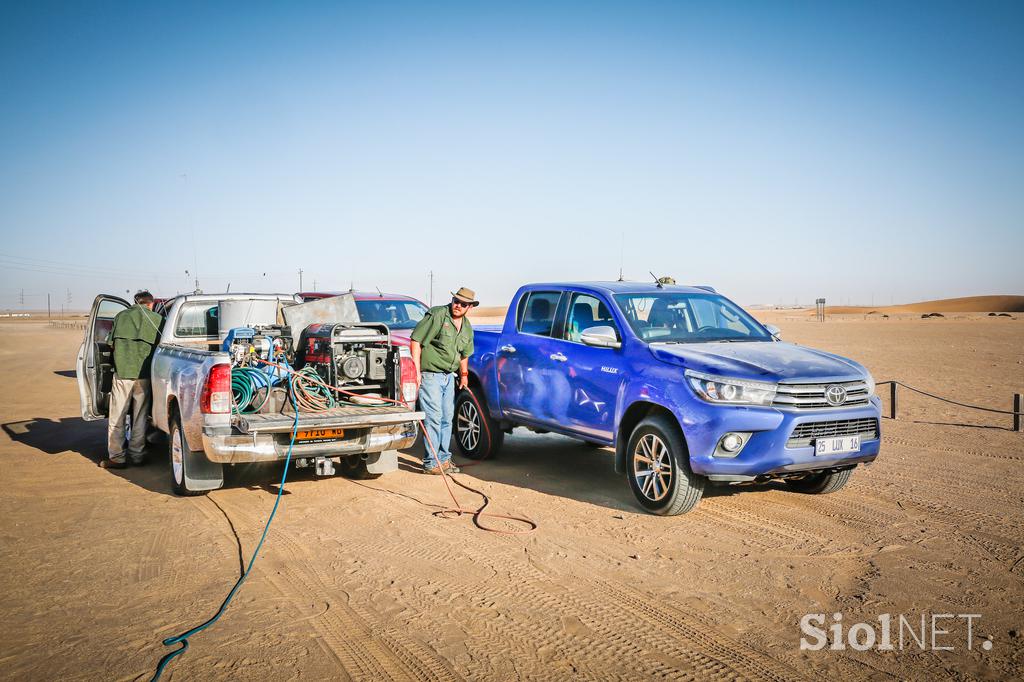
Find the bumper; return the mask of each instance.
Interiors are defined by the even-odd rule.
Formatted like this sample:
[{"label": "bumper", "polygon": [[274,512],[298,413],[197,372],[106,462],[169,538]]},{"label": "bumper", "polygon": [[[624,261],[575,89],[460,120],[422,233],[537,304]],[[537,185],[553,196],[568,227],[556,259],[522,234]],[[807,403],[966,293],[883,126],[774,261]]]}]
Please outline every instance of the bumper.
[{"label": "bumper", "polygon": [[[413,445],[416,435],[415,422],[377,426],[353,430],[353,435],[334,441],[308,444],[296,443],[292,450],[292,458],[334,457],[402,449]],[[220,433],[220,429],[208,428],[203,431],[203,448],[209,460],[224,464],[283,461],[287,457],[291,433],[258,433],[254,434]]]},{"label": "bumper", "polygon": [[[880,447],[880,398],[873,396],[869,405],[857,408],[808,411],[784,411],[775,409],[753,408],[706,407],[703,419],[688,422],[684,429],[689,450],[691,466],[694,472],[717,480],[749,480],[757,477],[851,466],[872,461],[877,457]],[[855,419],[879,419],[878,438],[862,439],[859,452],[829,456],[816,456],[813,443],[800,447],[789,447],[787,443],[795,427],[802,424]],[[747,442],[737,456],[731,458],[713,455],[720,438],[727,432],[750,432]]]}]

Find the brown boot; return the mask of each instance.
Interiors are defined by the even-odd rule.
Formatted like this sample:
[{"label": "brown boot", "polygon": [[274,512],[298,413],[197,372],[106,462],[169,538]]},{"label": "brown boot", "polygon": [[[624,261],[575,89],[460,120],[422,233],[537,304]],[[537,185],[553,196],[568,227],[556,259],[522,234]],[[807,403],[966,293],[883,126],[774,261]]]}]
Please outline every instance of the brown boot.
[{"label": "brown boot", "polygon": [[105,459],[99,462],[99,467],[106,469],[123,469],[127,467],[127,463],[123,461],[119,462],[109,459]]}]

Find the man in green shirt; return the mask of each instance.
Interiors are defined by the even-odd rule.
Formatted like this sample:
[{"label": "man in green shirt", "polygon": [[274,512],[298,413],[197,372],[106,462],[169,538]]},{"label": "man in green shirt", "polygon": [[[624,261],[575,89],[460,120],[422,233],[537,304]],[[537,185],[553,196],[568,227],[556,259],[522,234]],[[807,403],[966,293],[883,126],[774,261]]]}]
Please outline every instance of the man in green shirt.
[{"label": "man in green shirt", "polygon": [[[426,415],[425,430],[429,440],[438,451],[434,454],[426,443],[423,463],[424,473],[440,474],[443,468],[452,473],[459,472],[451,461],[450,447],[456,388],[463,389],[468,388],[468,359],[474,352],[472,327],[466,315],[471,308],[479,305],[472,290],[462,287],[453,296],[450,305],[432,307],[415,328],[411,337],[411,353],[419,378],[419,403]],[[459,378],[456,385],[456,371]]]},{"label": "man in green shirt", "polygon": [[140,291],[135,296],[135,305],[117,314],[107,341],[112,347],[115,372],[110,393],[108,431],[108,458],[100,462],[101,468],[120,469],[127,465],[124,448],[126,415],[131,414],[131,432],[127,455],[133,464],[143,464],[147,427],[151,401],[150,376],[151,356],[159,338],[162,317],[153,311],[154,298],[149,291]]}]

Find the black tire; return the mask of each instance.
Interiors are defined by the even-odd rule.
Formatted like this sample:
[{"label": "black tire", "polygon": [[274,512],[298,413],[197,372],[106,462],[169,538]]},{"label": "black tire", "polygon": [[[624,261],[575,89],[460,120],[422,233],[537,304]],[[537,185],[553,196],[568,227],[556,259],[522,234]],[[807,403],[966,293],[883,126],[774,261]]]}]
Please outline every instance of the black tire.
[{"label": "black tire", "polygon": [[459,453],[470,459],[480,460],[492,457],[502,446],[504,439],[504,433],[489,415],[483,398],[478,389],[472,387],[459,392],[456,398],[453,423],[454,440]]},{"label": "black tire", "polygon": [[690,468],[688,452],[678,427],[672,420],[663,416],[652,416],[641,421],[630,436],[627,448],[627,476],[635,497],[641,506],[650,513],[667,516],[682,514],[693,509],[701,499],[707,479],[692,472]]},{"label": "black tire", "polygon": [[347,478],[357,480],[371,480],[379,478],[382,474],[376,473],[370,473],[367,469],[367,461],[360,455],[351,455],[340,458],[338,470],[341,475]]},{"label": "black tire", "polygon": [[180,496],[197,496],[206,494],[209,490],[192,490],[188,488],[187,475],[188,468],[192,453],[185,438],[184,432],[181,426],[180,418],[176,413],[171,416],[170,432],[168,438],[169,464],[171,482],[174,493]]},{"label": "black tire", "polygon": [[806,494],[828,494],[838,491],[846,485],[852,475],[853,469],[840,470],[842,471],[824,472],[809,475],[798,479],[786,479],[785,483],[794,491]]}]

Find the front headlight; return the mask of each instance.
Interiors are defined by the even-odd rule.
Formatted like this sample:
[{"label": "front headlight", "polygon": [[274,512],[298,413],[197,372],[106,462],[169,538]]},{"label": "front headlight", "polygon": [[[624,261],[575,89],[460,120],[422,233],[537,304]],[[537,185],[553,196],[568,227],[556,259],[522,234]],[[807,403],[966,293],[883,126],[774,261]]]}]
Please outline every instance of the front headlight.
[{"label": "front headlight", "polygon": [[867,393],[868,397],[875,395],[876,386],[876,382],[871,373],[867,371],[867,375],[865,380],[867,384]]},{"label": "front headlight", "polygon": [[691,387],[700,398],[710,403],[719,404],[760,405],[771,405],[776,393],[776,384],[704,374],[686,369],[685,374]]}]

